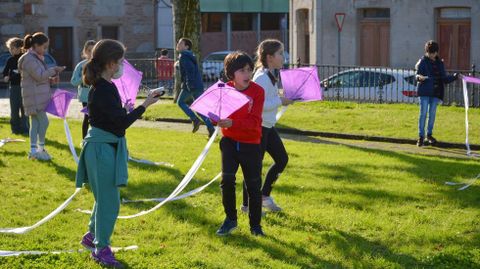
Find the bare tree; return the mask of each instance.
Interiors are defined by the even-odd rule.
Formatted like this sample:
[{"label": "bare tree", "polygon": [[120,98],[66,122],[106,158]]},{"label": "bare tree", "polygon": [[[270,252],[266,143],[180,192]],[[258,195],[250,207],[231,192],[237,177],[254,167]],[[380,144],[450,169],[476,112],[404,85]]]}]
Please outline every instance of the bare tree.
[{"label": "bare tree", "polygon": [[[174,45],[182,37],[188,38],[192,40],[193,46],[192,51],[196,56],[198,61],[200,61],[200,45],[201,25],[200,0],[172,0],[173,12],[174,38]],[[174,101],[176,102],[178,96],[180,91],[180,74],[176,68],[175,77],[175,96]],[[177,61],[178,56],[175,52],[175,61]]]}]

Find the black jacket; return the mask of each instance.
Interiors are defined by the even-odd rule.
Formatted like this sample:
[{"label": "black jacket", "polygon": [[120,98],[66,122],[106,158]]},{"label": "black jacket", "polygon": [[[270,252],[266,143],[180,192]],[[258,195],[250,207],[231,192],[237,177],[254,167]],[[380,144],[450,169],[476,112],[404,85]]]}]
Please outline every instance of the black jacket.
[{"label": "black jacket", "polygon": [[130,113],[128,113],[122,106],[121,99],[117,89],[113,82],[109,82],[102,78],[92,87],[89,93],[88,100],[89,121],[91,125],[114,134],[119,137],[125,136],[125,130],[138,119],[140,118],[145,111],[145,107],[139,106]]}]

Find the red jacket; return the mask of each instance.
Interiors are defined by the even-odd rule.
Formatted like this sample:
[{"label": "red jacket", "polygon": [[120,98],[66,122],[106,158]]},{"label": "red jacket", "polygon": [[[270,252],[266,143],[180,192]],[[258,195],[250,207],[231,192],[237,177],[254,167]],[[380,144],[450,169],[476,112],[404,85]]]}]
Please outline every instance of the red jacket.
[{"label": "red jacket", "polygon": [[[264,101],[264,92],[263,88],[254,82],[250,82],[250,85],[244,90],[240,92],[246,95],[251,100],[238,110],[228,117],[232,120],[232,126],[229,128],[222,128],[222,135],[238,142],[254,144],[260,144],[262,129],[262,116]],[[230,80],[227,84],[233,88],[233,83]]]}]

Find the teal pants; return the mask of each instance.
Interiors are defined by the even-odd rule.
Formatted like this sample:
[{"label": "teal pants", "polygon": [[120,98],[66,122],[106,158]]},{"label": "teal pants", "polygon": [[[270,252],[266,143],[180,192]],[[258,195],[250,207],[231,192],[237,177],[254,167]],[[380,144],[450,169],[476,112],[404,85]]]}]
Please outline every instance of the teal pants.
[{"label": "teal pants", "polygon": [[[94,243],[98,250],[110,245],[110,238],[113,232],[117,217],[119,213],[120,199],[119,189],[115,183],[115,148],[111,145],[107,143],[94,143],[90,142],[85,145],[84,152],[86,159],[97,159],[96,167],[88,167],[88,161],[86,167],[90,187],[93,193],[95,200],[89,224],[89,230],[95,237]],[[93,174],[95,171],[98,177]],[[97,171],[90,170],[95,168]]]}]

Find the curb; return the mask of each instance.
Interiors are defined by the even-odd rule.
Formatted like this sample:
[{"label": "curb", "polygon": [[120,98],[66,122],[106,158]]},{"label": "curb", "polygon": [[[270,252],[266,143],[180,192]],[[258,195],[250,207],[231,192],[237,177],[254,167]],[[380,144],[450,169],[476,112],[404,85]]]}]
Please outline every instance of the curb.
[{"label": "curb", "polygon": [[[360,135],[326,132],[304,130],[293,128],[276,128],[280,133],[297,135],[308,136],[314,136],[318,137],[331,138],[353,140],[359,140],[377,142],[382,142],[400,144],[407,144],[416,145],[416,139],[396,138],[376,136]],[[449,148],[466,149],[465,144],[458,143],[444,142],[438,142],[435,147],[444,148]],[[191,121],[187,119],[169,118],[157,118],[153,121],[167,122],[176,123],[191,123]],[[480,150],[480,145],[470,145],[471,150]]]}]

